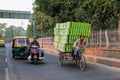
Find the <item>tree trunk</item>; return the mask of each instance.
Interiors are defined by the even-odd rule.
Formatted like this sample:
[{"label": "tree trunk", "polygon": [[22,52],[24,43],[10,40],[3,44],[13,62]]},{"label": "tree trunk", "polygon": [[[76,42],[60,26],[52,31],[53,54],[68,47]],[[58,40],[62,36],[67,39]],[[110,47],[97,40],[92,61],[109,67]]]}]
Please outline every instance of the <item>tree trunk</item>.
[{"label": "tree trunk", "polygon": [[100,45],[99,43],[101,49],[102,45],[102,31],[101,29],[99,33]]},{"label": "tree trunk", "polygon": [[120,20],[119,18],[118,27],[118,46],[120,49]]},{"label": "tree trunk", "polygon": [[109,44],[108,35],[107,29],[105,32],[106,44],[106,48],[109,48]]}]

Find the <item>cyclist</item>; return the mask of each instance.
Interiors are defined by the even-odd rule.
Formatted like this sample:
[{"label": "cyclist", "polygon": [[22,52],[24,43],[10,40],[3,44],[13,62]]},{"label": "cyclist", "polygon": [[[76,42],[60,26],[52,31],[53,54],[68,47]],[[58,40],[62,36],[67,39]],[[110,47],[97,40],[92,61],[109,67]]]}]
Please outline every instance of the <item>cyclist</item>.
[{"label": "cyclist", "polygon": [[[83,51],[85,47],[85,43],[84,36],[82,35],[80,35],[80,39],[79,39],[74,43],[73,48],[73,54],[71,55],[76,56],[78,52],[82,53],[82,51]],[[80,57],[81,57],[81,56],[80,55]]]}]

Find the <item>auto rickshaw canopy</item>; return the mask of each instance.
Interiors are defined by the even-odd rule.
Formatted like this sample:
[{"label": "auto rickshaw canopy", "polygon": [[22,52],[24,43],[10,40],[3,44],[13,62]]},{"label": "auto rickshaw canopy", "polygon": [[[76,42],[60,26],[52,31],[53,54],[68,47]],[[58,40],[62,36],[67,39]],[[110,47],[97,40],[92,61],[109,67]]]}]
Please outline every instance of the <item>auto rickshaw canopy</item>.
[{"label": "auto rickshaw canopy", "polygon": [[0,44],[5,44],[5,41],[4,40],[0,40]]},{"label": "auto rickshaw canopy", "polygon": [[15,36],[13,39],[14,42],[13,43],[14,47],[18,47],[27,46],[27,41],[28,37],[26,36]]},{"label": "auto rickshaw canopy", "polygon": [[29,38],[26,36],[16,36],[12,39],[23,38]]}]

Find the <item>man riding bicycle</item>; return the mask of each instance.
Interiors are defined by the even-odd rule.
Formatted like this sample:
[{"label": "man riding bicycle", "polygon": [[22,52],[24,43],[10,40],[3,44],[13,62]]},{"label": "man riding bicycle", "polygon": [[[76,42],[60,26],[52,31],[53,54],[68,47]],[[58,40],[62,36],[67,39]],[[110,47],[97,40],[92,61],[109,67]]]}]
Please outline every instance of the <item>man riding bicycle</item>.
[{"label": "man riding bicycle", "polygon": [[84,50],[85,46],[85,41],[83,36],[81,34],[80,38],[81,39],[79,39],[74,43],[73,48],[73,54],[71,55],[76,56],[77,56],[77,55],[80,51],[79,58],[80,56],[81,58],[80,53],[81,55]]}]

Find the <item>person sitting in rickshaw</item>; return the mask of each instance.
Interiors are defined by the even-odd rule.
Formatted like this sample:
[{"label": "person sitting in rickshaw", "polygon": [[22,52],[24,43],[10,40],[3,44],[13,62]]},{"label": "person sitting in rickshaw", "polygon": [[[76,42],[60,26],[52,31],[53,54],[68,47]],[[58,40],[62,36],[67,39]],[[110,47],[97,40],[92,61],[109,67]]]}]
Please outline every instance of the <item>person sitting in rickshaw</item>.
[{"label": "person sitting in rickshaw", "polygon": [[27,40],[27,46],[23,47],[23,51],[25,48],[24,54],[27,58],[30,54],[30,42],[28,38]]},{"label": "person sitting in rickshaw", "polygon": [[[85,41],[83,36],[81,34],[80,38],[81,39],[79,39],[74,43],[73,47],[73,51],[72,55],[75,56],[78,54],[79,51],[82,55],[82,51],[84,51],[85,45]],[[79,57],[81,57],[80,55]]]}]

